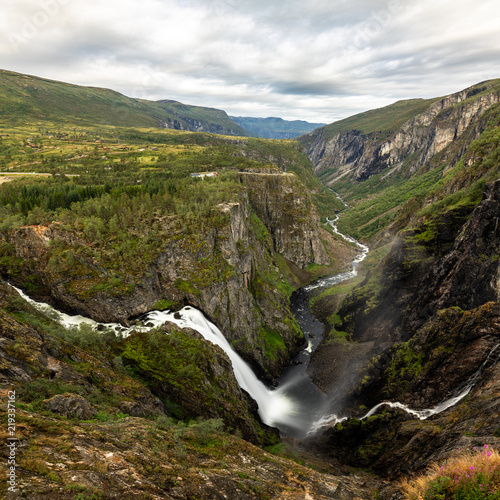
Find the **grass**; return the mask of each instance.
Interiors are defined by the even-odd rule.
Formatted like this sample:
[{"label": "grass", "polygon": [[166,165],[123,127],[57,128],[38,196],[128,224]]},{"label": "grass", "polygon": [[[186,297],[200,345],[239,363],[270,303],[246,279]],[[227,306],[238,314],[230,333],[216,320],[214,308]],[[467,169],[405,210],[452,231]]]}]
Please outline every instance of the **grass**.
[{"label": "grass", "polygon": [[400,208],[412,198],[425,198],[442,176],[442,169],[435,169],[426,173],[406,179],[391,180],[392,185],[387,186],[382,183],[382,190],[373,196],[366,197],[367,193],[372,191],[379,178],[375,175],[358,188],[352,188],[357,191],[352,197],[362,200],[343,215],[338,224],[340,230],[352,235],[358,239],[369,240],[390,222],[398,217]]},{"label": "grass", "polygon": [[352,130],[357,130],[365,134],[376,132],[389,132],[395,130],[408,120],[425,111],[431,104],[440,98],[434,98],[432,99],[414,99],[398,101],[388,106],[364,112],[342,120],[333,123],[325,127],[325,132],[327,137],[331,137],[337,133]]},{"label": "grass", "polygon": [[[50,225],[56,220],[61,237],[53,241],[48,256],[48,269],[52,274],[61,276],[69,290],[81,297],[92,296],[99,292],[119,295],[133,292],[145,269],[169,243],[199,250],[198,262],[185,269],[179,281],[180,290],[195,293],[216,275],[222,280],[234,271],[221,261],[220,251],[212,255],[203,243],[205,233],[216,229],[227,233],[229,218],[220,211],[220,203],[237,202],[244,189],[234,169],[270,167],[266,160],[274,154],[279,163],[296,162],[296,170],[312,176],[312,169],[294,141],[269,141],[253,139],[250,144],[236,145],[221,136],[162,130],[103,127],[63,127],[52,125],[4,127],[0,139],[0,157],[6,177],[12,172],[48,172],[49,176],[12,176],[13,180],[0,184],[0,230],[7,232],[25,225]],[[21,275],[27,264],[17,260],[11,250],[2,248],[2,265],[8,274],[16,268]],[[190,173],[207,170],[218,170],[218,178],[199,180],[190,178]],[[256,229],[258,238],[267,238],[267,229],[261,224]],[[240,145],[247,152],[258,159],[247,158],[241,154]],[[85,244],[68,244],[69,240],[75,241],[74,235]]]},{"label": "grass", "polygon": [[411,480],[402,481],[401,488],[405,500],[496,500],[500,498],[500,454],[486,443],[481,449],[475,448],[447,461],[443,464],[432,464],[426,474]]},{"label": "grass", "polygon": [[[319,176],[325,183],[332,182],[332,186],[352,207],[339,222],[339,228],[344,232],[364,241],[372,241],[389,225],[394,233],[416,217],[426,217],[439,211],[464,205],[473,208],[481,199],[481,194],[486,183],[496,180],[499,172],[500,144],[500,111],[499,106],[493,106],[476,119],[477,128],[484,130],[478,139],[471,141],[470,134],[465,134],[414,172],[411,167],[415,164],[417,152],[407,157],[397,172],[387,169],[361,182],[355,182],[351,173],[332,181],[338,168],[333,166],[321,172]],[[379,144],[402,126],[405,122],[429,108],[438,99],[416,99],[408,101],[400,101],[389,106],[359,114],[324,127],[322,139],[327,140],[340,132],[357,131],[361,134],[371,134],[372,144]],[[467,97],[452,108],[456,111],[485,95],[499,92],[500,80],[492,80],[477,85],[468,90]],[[307,140],[313,140],[313,136],[305,136],[299,140],[307,147]],[[439,116],[445,121],[447,110]]]},{"label": "grass", "polygon": [[224,111],[188,105],[171,101],[149,101],[141,99],[132,99],[112,90],[100,88],[79,86],[16,73],[8,71],[0,71],[0,105],[3,111],[3,117],[14,124],[32,121],[67,123],[85,125],[102,124],[100,125],[182,128],[186,130],[197,130],[201,126],[206,132],[217,132],[227,134],[245,136],[245,131],[231,120]]}]

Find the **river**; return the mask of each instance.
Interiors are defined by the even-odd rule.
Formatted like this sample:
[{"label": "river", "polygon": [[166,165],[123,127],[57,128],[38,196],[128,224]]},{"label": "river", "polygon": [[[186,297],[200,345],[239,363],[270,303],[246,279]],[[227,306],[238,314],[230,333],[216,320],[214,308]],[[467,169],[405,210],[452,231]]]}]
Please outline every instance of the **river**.
[{"label": "river", "polygon": [[[188,305],[178,312],[160,311],[152,311],[142,316],[142,323],[127,328],[115,323],[98,323],[89,318],[61,313],[47,304],[35,301],[16,288],[19,294],[36,308],[54,319],[67,328],[73,328],[85,324],[97,329],[109,328],[126,336],[137,330],[147,331],[169,321],[183,328],[188,327],[196,330],[208,341],[220,346],[231,360],[235,376],[241,388],[248,392],[258,404],[260,417],[266,424],[277,427],[285,435],[300,438],[313,434],[326,426],[330,426],[349,418],[332,413],[327,396],[309,378],[307,370],[311,354],[318,346],[323,334],[323,324],[315,319],[309,308],[309,300],[310,292],[331,286],[356,276],[360,262],[366,257],[369,248],[347,236],[341,235],[348,241],[355,243],[359,249],[359,254],[353,261],[350,271],[319,279],[293,293],[291,299],[291,309],[301,328],[307,341],[307,347],[297,355],[280,377],[276,388],[270,389],[261,382],[247,364],[234,350],[217,327],[205,318],[202,312]],[[403,409],[415,418],[424,419],[441,412],[456,404],[468,394],[480,378],[485,369],[498,361],[500,350],[496,344],[482,365],[471,378],[445,398],[436,407],[422,410],[414,410],[399,402],[384,401],[378,404],[365,414],[361,419],[368,418],[384,405]],[[339,234],[335,224],[337,218],[327,222]]]},{"label": "river", "polygon": [[[310,292],[333,285],[356,276],[359,264],[367,256],[368,248],[349,237],[342,235],[348,241],[358,245],[359,253],[352,263],[352,267],[350,271],[319,279],[293,293],[291,299],[291,309],[301,328],[307,341],[307,347],[295,357],[290,366],[284,372],[278,381],[277,387],[270,389],[259,380],[245,361],[235,352],[219,329],[205,318],[202,312],[188,306],[175,313],[167,311],[152,311],[142,316],[141,323],[128,328],[115,323],[98,323],[89,318],[78,315],[70,315],[57,311],[48,304],[35,301],[16,288],[19,294],[36,308],[55,319],[66,328],[78,327],[83,324],[89,325],[97,329],[109,328],[126,336],[137,330],[145,331],[161,325],[167,321],[175,323],[181,327],[189,327],[195,329],[207,340],[221,347],[231,360],[235,376],[240,386],[249,393],[258,404],[260,416],[265,423],[279,428],[282,433],[302,439],[323,416],[328,404],[325,394],[310,380],[307,371],[311,353],[319,346],[323,332],[323,324],[313,317],[308,304]],[[326,222],[339,234],[335,224],[339,217]]]}]

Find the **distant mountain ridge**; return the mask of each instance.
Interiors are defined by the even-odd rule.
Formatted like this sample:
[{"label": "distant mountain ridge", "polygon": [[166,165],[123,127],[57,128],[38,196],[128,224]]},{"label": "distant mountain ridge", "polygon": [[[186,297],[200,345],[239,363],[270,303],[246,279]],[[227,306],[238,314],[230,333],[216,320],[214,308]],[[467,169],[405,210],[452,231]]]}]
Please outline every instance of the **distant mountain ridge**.
[{"label": "distant mountain ridge", "polygon": [[[316,130],[299,138],[312,162],[319,177],[329,186],[339,189],[338,181],[358,183],[384,171],[393,176],[397,174],[408,178],[424,167],[429,169],[434,159],[449,153],[459,158],[471,140],[478,137],[486,125],[475,122],[490,108],[500,102],[500,79],[483,82],[447,96],[430,99],[415,99],[400,101],[385,107],[358,114]],[[461,151],[454,151],[454,145],[460,140],[464,140]]]},{"label": "distant mountain ridge", "polygon": [[0,69],[0,117],[6,123],[49,121],[64,123],[77,123],[83,125],[99,125],[142,127],[155,127],[230,135],[247,136],[246,132],[229,118],[225,111],[212,108],[186,105],[179,102],[170,100],[152,101],[127,97],[110,89],[80,86],[13,72]]},{"label": "distant mountain ridge", "polygon": [[247,117],[237,117],[231,116],[230,118],[244,129],[249,135],[253,137],[277,139],[292,139],[304,134],[311,132],[316,129],[325,125],[322,123],[312,123],[301,120],[295,120],[291,121],[276,117],[261,118]]}]

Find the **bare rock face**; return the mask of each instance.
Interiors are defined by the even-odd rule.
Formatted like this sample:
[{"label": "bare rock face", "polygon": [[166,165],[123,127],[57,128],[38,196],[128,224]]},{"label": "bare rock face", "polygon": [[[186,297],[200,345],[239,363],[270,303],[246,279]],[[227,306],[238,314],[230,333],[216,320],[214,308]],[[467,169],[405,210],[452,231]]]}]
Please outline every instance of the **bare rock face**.
[{"label": "bare rock face", "polygon": [[305,189],[292,174],[261,174],[241,173],[241,179],[244,184],[249,187],[249,200],[252,207],[269,230],[275,251],[302,269],[312,263],[323,265],[329,264],[330,260],[321,242],[319,235],[319,218],[316,213],[309,196]]},{"label": "bare rock face", "polygon": [[[464,141],[463,148],[481,133],[483,125],[477,121],[488,109],[500,102],[499,94],[494,92],[475,96],[488,89],[488,81],[483,88],[471,88],[440,99],[430,105],[427,110],[410,119],[397,129],[388,134],[372,133],[364,134],[357,130],[344,131],[336,134],[332,137],[325,137],[324,130],[319,129],[305,136],[308,142],[307,153],[315,167],[315,171],[319,174],[327,170],[331,171],[327,183],[333,183],[348,173],[355,182],[361,182],[376,174],[385,171],[389,174],[400,171],[404,164],[407,171],[407,175],[411,175],[424,166],[453,143]],[[456,160],[464,151],[459,148],[459,152],[454,154]]]},{"label": "bare rock face", "polygon": [[149,398],[139,397],[133,401],[125,401],[120,404],[120,410],[124,413],[134,417],[140,417],[144,418],[156,416],[161,416],[165,414],[164,409],[162,403],[156,398],[153,399]]},{"label": "bare rock face", "polygon": [[[36,279],[40,298],[66,311],[81,314],[103,322],[112,321],[126,323],[133,317],[151,310],[156,302],[166,299],[192,305],[202,310],[234,344],[237,351],[268,379],[276,378],[303,344],[303,337],[289,309],[285,274],[290,267],[301,270],[310,264],[331,264],[323,242],[331,236],[321,233],[318,217],[307,191],[293,174],[240,173],[242,182],[247,188],[236,202],[222,203],[216,207],[226,221],[216,225],[201,227],[198,232],[165,241],[163,250],[144,272],[131,291],[117,294],[93,289],[90,293],[78,293],[78,279],[85,288],[85,277],[56,275],[50,270],[51,244],[57,239],[72,247],[86,246],[83,235],[64,231],[56,224],[24,227],[9,235],[4,236],[6,245],[12,246],[14,256],[23,260],[25,267],[24,281],[32,284]],[[79,262],[96,275],[106,278],[108,271],[93,262]]]},{"label": "bare rock face", "polygon": [[[256,404],[239,386],[234,376],[230,360],[219,347],[203,340],[200,334],[190,329],[183,330],[173,324],[167,324],[162,332],[150,335],[141,332],[114,344],[112,353],[108,352],[101,357],[83,350],[16,320],[4,311],[19,300],[17,292],[0,280],[0,387],[15,388],[19,401],[36,403],[40,407],[70,419],[89,420],[100,411],[108,411],[110,407],[114,408],[112,412],[150,419],[174,414],[178,418],[192,419],[196,418],[221,419],[227,427],[239,430],[245,439],[258,444],[276,441],[277,431],[262,424],[258,415]],[[115,364],[115,356],[121,361]]]},{"label": "bare rock face", "polygon": [[61,395],[57,395],[43,402],[44,408],[67,418],[72,418],[82,420],[88,420],[98,413],[96,409],[83,397],[75,394],[68,393]]}]

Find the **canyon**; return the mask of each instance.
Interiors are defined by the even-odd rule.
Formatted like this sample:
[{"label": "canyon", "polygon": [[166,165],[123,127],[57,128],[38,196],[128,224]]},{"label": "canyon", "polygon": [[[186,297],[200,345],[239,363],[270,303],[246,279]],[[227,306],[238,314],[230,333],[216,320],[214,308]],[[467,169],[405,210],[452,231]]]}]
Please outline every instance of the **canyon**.
[{"label": "canyon", "polygon": [[[59,165],[50,179],[33,181],[20,189],[23,201],[10,202],[9,182],[2,185],[3,228],[0,232],[1,306],[0,383],[5,390],[14,387],[19,398],[19,451],[24,497],[74,498],[79,491],[115,499],[147,494],[154,498],[369,498],[402,499],[398,481],[474,446],[499,445],[498,400],[500,207],[499,154],[499,81],[489,81],[443,98],[403,102],[323,127],[292,142],[186,135],[182,142],[169,132],[111,131],[96,142],[86,132],[68,148],[94,148],[98,152],[75,162],[75,152],[49,157],[48,149],[38,148],[40,162]],[[258,399],[235,371],[235,363],[251,369],[252,386],[274,396],[283,394],[287,374],[295,370],[325,397],[320,420],[308,436],[281,399],[277,417],[265,417],[266,399]],[[85,316],[101,324],[66,329],[20,298],[7,281],[37,301],[45,302],[67,314]],[[17,140],[9,168],[24,171],[27,139]],[[218,169],[217,179],[192,180],[190,172]],[[316,334],[299,327],[301,312],[306,311]],[[224,345],[207,342],[199,330],[209,329]],[[62,176],[91,168],[88,178]],[[335,200],[331,188],[341,196],[347,207]],[[131,141],[123,154],[122,136]],[[290,423],[303,431],[289,433]],[[314,174],[329,188],[313,182]],[[110,331],[109,323],[123,325]],[[31,205],[34,192],[39,205]]]}]

